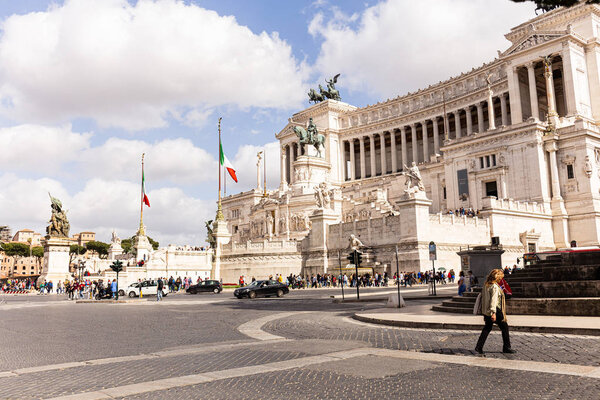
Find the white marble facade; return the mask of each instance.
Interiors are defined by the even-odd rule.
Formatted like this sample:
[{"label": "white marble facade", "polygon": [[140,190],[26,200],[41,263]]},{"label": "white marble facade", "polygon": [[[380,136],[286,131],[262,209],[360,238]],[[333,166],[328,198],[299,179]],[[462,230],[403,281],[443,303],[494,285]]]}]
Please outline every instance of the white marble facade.
[{"label": "white marble facade", "polygon": [[[597,246],[600,242],[600,39],[600,6],[581,4],[571,8],[554,10],[517,26],[504,36],[513,44],[491,62],[449,80],[406,95],[361,108],[337,101],[324,101],[295,114],[276,136],[281,145],[281,182],[278,189],[264,194],[258,189],[223,198],[223,208],[232,240],[223,250],[222,275],[225,281],[236,281],[238,276],[322,272],[337,265],[337,250],[345,247],[348,235],[355,233],[378,253],[379,269],[395,264],[391,249],[401,246],[401,269],[430,269],[425,246],[432,239],[438,244],[442,265],[460,269],[457,252],[461,247],[489,244],[492,236],[499,236],[504,249],[503,264],[513,264],[524,251],[567,247],[573,239],[580,246]],[[414,161],[419,166],[429,203],[427,216],[417,206],[412,234],[407,231],[401,203],[405,179],[401,172]],[[326,140],[324,158],[313,157],[300,147],[291,125],[306,125],[311,117]],[[325,220],[314,219],[319,212],[314,190],[324,181],[331,193]],[[309,236],[314,223],[326,224],[324,245],[314,248],[317,241]],[[461,208],[479,210],[479,218],[463,218],[446,213]],[[543,63],[547,55],[551,65]]]}]

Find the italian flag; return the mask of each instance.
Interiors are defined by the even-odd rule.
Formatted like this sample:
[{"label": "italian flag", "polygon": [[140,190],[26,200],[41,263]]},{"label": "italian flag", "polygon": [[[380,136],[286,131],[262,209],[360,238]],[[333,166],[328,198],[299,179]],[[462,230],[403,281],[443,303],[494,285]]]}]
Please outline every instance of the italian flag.
[{"label": "italian flag", "polygon": [[232,179],[237,183],[238,181],[236,174],[235,168],[234,168],[225,155],[223,149],[221,142],[220,145],[220,165],[224,167],[228,172]]},{"label": "italian flag", "polygon": [[142,200],[145,205],[146,203],[146,206],[150,207],[150,205],[148,197],[146,194],[145,189],[145,175],[143,169],[142,171]]}]

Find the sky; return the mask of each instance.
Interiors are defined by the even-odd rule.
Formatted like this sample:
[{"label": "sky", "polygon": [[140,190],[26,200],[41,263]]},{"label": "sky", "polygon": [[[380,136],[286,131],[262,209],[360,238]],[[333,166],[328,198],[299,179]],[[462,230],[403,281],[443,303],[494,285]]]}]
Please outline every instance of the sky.
[{"label": "sky", "polygon": [[146,190],[151,206],[143,211],[147,234],[164,245],[175,244],[203,245],[207,236],[203,223],[215,215],[217,191],[218,117],[222,117],[223,150],[238,172],[239,183],[228,181],[227,194],[248,190],[256,185],[256,152],[266,150],[268,187],[279,186],[279,147],[274,135],[286,126],[288,117],[308,106],[307,90],[339,72],[338,86],[343,101],[360,107],[430,86],[490,61],[511,44],[503,37],[511,28],[535,16],[533,5],[501,0],[395,0],[370,1],[344,0],[235,0],[0,0],[0,225],[9,225],[13,232],[28,228],[44,234],[51,213],[48,192],[61,200],[67,210],[72,232],[95,231],[99,240],[108,241],[113,228],[122,239],[133,235],[139,224],[141,171],[141,154],[145,153]]}]

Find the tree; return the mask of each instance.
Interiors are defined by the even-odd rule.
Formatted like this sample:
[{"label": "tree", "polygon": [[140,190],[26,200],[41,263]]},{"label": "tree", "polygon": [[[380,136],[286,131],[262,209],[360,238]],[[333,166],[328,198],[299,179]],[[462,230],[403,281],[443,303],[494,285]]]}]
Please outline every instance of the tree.
[{"label": "tree", "polygon": [[2,251],[8,256],[17,258],[24,257],[28,257],[30,250],[30,246],[26,244],[22,243],[2,243],[1,246]]},{"label": "tree", "polygon": [[[565,7],[570,7],[580,3],[580,0],[510,0],[518,3],[529,2],[533,2],[537,5],[536,14],[538,10],[546,12],[562,6]],[[585,3],[590,4],[600,4],[600,0],[585,0]]]},{"label": "tree", "polygon": [[73,261],[73,258],[77,255],[82,255],[86,253],[87,252],[87,248],[76,244],[72,244],[71,246],[70,244],[70,252],[69,250],[70,258],[70,265]]},{"label": "tree", "polygon": [[98,241],[91,241],[86,243],[86,246],[87,250],[96,252],[100,258],[107,258],[108,254],[108,250],[110,246],[108,243],[106,243]]}]

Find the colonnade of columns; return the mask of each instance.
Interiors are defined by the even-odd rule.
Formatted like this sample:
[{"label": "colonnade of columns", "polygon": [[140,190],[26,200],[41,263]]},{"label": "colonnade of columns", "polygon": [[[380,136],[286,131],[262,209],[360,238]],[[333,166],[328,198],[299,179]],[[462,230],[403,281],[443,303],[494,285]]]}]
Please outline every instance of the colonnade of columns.
[{"label": "colonnade of columns", "polygon": [[290,184],[294,183],[295,178],[293,174],[293,164],[297,159],[298,156],[301,155],[302,150],[298,143],[295,142],[288,145],[284,145],[281,149],[280,166],[280,179],[282,184]]},{"label": "colonnade of columns", "polygon": [[510,108],[508,104],[508,93],[504,92],[493,98],[491,92],[487,100],[447,113],[446,122],[453,118],[453,123],[446,125],[442,116],[438,116],[408,125],[382,132],[359,136],[341,141],[341,148],[343,159],[344,180],[355,180],[396,173],[403,170],[404,165],[409,166],[413,162],[418,163],[427,163],[431,161],[431,156],[440,154],[440,148],[444,140],[444,131],[449,139],[457,139],[491,130],[496,129],[496,117],[495,108],[499,108],[499,124],[508,125]]}]

